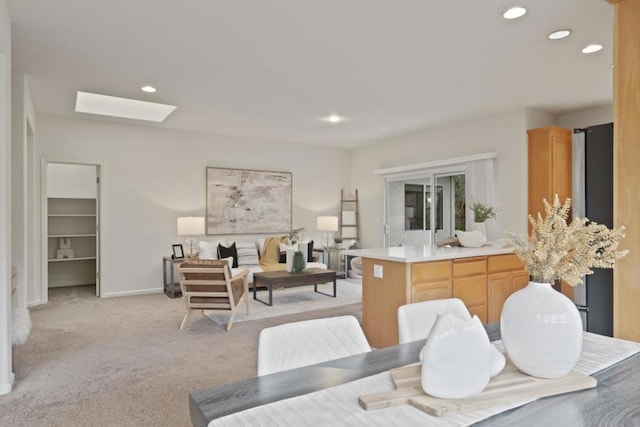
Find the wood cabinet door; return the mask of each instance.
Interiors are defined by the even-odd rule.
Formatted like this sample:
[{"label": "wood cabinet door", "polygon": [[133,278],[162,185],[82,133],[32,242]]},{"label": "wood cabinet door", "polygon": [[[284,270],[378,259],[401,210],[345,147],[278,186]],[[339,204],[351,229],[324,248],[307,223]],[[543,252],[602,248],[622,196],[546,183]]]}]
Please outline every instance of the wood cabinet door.
[{"label": "wood cabinet door", "polygon": [[558,195],[562,204],[566,198],[572,197],[572,141],[570,133],[552,133],[552,170],[550,171],[551,177],[551,194],[548,195],[547,200],[551,203],[556,193]]},{"label": "wood cabinet door", "polygon": [[505,272],[501,273],[493,273],[488,276],[488,323],[499,321],[500,319],[502,308],[507,298],[510,294],[510,289],[511,277],[510,273]]},{"label": "wood cabinet door", "polygon": [[451,278],[452,272],[452,264],[450,260],[444,261],[437,261],[417,263],[413,263],[411,266],[411,280],[415,285],[416,283],[429,282]]},{"label": "wood cabinet door", "polygon": [[450,298],[452,297],[452,284],[450,279],[444,280],[422,283],[414,283],[412,286],[412,303],[420,302],[430,300]]},{"label": "wood cabinet door", "polygon": [[487,277],[485,273],[484,275],[479,275],[460,278],[455,278],[453,285],[453,297],[461,299],[467,307],[467,308],[472,315],[477,315],[483,323],[487,323]]},{"label": "wood cabinet door", "polygon": [[511,281],[511,285],[510,294],[515,292],[527,286],[530,280],[530,276],[528,270],[523,270],[517,271],[511,273],[512,276]]}]

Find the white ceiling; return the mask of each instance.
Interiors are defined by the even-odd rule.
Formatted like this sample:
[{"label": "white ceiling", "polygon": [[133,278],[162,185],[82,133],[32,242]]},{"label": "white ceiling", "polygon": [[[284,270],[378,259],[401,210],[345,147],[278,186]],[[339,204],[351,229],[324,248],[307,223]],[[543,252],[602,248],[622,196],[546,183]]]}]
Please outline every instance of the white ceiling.
[{"label": "white ceiling", "polygon": [[[177,110],[163,123],[150,126],[351,148],[372,139],[461,119],[528,107],[557,114],[612,102],[612,44],[613,8],[603,0],[523,0],[516,3],[529,9],[524,18],[508,22],[500,16],[515,0],[324,0],[311,2],[296,0],[194,0],[183,2],[172,0],[8,0],[13,26],[13,69],[28,75],[37,112],[61,115],[82,115],[74,112],[75,94],[78,90],[178,105]],[[350,120],[332,126],[317,119],[332,112],[346,115]],[[546,39],[547,34],[562,27],[574,30],[569,38],[553,42]],[[591,42],[605,45],[600,53],[585,56],[579,50]],[[154,95],[139,90],[147,82],[159,88]]]}]

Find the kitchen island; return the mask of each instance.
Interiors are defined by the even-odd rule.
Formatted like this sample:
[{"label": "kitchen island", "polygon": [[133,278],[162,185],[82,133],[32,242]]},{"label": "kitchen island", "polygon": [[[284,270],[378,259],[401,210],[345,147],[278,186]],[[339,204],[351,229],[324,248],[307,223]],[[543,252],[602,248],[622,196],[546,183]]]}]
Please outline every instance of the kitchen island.
[{"label": "kitchen island", "polygon": [[529,274],[511,248],[505,247],[500,243],[491,242],[480,248],[413,246],[350,250],[343,252],[348,255],[362,257],[363,281],[362,297],[363,305],[363,328],[369,342],[374,347],[378,348],[391,346],[399,344],[398,335],[397,310],[401,305],[429,300],[455,297],[463,301],[472,315],[477,315],[485,323],[499,321],[503,304],[509,295],[527,285],[529,281]]}]

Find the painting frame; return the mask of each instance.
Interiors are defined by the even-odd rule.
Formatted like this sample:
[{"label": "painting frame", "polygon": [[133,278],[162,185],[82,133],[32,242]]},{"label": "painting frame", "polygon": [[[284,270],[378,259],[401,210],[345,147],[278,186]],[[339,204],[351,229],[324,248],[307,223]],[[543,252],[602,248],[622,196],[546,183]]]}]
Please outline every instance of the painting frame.
[{"label": "painting frame", "polygon": [[292,173],[288,172],[216,167],[206,167],[206,235],[266,234],[287,233],[291,230],[292,218]]}]

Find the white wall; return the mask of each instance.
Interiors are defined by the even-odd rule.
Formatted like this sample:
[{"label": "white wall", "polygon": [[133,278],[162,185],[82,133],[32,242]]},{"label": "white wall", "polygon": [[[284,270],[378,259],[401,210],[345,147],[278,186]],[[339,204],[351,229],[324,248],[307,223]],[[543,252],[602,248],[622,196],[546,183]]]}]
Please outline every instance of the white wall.
[{"label": "white wall", "polygon": [[15,73],[12,77],[12,264],[17,267],[17,290],[14,296],[14,307],[26,308],[27,296],[27,282],[40,283],[40,269],[39,264],[34,262],[37,257],[39,263],[39,240],[35,239],[36,227],[39,232],[39,223],[35,216],[27,214],[33,208],[35,195],[33,191],[35,159],[35,113],[26,77],[21,74]]},{"label": "white wall", "polygon": [[584,128],[601,124],[612,123],[613,121],[613,104],[587,109],[557,116],[557,125],[565,128]]},{"label": "white wall", "polygon": [[362,246],[367,247],[383,246],[383,178],[373,174],[376,169],[419,163],[494,151],[498,153],[496,161],[497,191],[497,203],[500,208],[502,230],[498,230],[499,236],[504,230],[522,233],[526,232],[527,204],[527,140],[526,136],[527,120],[525,109],[418,131],[403,135],[387,138],[353,150],[351,154],[351,174],[350,179],[352,187],[358,189],[360,199]]},{"label": "white wall", "polygon": [[11,287],[10,282],[11,260],[11,25],[10,18],[5,0],[0,0],[0,395],[11,391],[13,380],[11,357]]},{"label": "white wall", "polygon": [[[349,151],[343,149],[323,148],[234,137],[176,131],[87,119],[66,118],[48,115],[38,115],[38,155],[50,160],[76,162],[103,162],[102,181],[102,201],[106,210],[102,217],[102,296],[122,295],[160,290],[162,286],[162,256],[171,255],[171,245],[185,240],[177,235],[176,218],[180,216],[205,216],[205,170],[207,166],[283,171],[291,171],[293,175],[293,228],[306,227],[306,235],[318,239],[321,234],[316,231],[316,215],[337,215],[339,210],[340,190],[348,184]],[[256,241],[257,235],[220,236],[226,240]]]},{"label": "white wall", "polygon": [[525,114],[526,126],[527,130],[539,128],[548,126],[556,124],[556,117],[551,114],[542,111],[530,109],[526,109]]},{"label": "white wall", "polygon": [[95,166],[91,165],[62,164],[56,163],[49,163],[47,166],[47,197],[56,198],[87,198],[92,199],[97,197],[97,188],[96,181],[97,175]]}]

